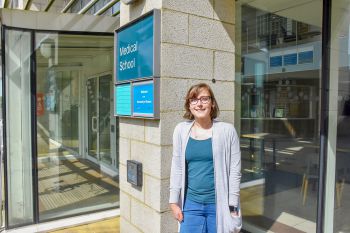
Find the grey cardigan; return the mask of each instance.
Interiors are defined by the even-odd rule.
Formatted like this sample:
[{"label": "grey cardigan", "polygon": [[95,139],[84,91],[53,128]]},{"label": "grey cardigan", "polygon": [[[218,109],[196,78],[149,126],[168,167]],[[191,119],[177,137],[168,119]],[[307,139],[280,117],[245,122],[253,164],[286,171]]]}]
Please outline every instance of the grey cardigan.
[{"label": "grey cardigan", "polygon": [[[240,187],[239,189],[241,174],[241,156],[239,143],[239,139],[233,125],[227,123],[216,121],[214,119],[213,126],[212,144],[213,152],[215,182],[216,202],[217,215],[216,213],[217,233],[224,233],[239,232],[242,226],[241,215],[241,211],[239,211],[239,217],[232,217],[229,210],[229,206],[240,206],[239,195]],[[194,121],[186,121],[178,124],[175,128],[173,136],[173,153],[171,169],[170,186],[170,194],[169,203],[176,203],[183,208],[184,193],[185,185],[185,151],[190,134],[190,131]]]}]

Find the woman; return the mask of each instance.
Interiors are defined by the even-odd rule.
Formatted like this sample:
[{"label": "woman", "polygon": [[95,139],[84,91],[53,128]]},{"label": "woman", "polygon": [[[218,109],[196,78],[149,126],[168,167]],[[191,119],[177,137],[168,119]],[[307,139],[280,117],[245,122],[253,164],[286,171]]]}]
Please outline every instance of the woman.
[{"label": "woman", "polygon": [[169,203],[174,216],[180,223],[180,233],[220,233],[239,232],[241,225],[241,215],[239,207],[239,188],[241,173],[240,174],[241,165],[239,139],[233,125],[215,120],[219,112],[218,104],[210,87],[207,84],[201,83],[191,87],[188,91],[186,96],[185,107],[186,112],[183,117],[190,121],[180,123],[175,127],[173,138],[173,153],[170,183],[170,194]]}]

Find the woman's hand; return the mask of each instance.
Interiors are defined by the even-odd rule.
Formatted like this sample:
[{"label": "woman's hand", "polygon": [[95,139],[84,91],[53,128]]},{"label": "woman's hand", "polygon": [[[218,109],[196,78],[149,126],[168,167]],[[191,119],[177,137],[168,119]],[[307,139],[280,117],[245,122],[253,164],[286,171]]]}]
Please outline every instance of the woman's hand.
[{"label": "woman's hand", "polygon": [[232,217],[236,217],[239,216],[239,215],[238,211],[231,211],[230,213]]},{"label": "woman's hand", "polygon": [[174,217],[176,219],[180,222],[182,222],[183,218],[183,214],[180,208],[177,204],[173,203],[171,203],[170,206],[171,209]]}]

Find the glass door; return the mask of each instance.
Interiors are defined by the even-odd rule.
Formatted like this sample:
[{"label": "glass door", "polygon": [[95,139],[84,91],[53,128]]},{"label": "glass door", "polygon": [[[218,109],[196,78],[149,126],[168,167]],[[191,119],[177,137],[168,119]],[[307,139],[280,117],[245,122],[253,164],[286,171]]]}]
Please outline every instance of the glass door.
[{"label": "glass door", "polygon": [[98,125],[99,133],[98,131],[99,139],[99,158],[101,162],[108,165],[112,165],[111,142],[111,134],[114,132],[111,132],[111,108],[110,104],[112,100],[111,97],[111,86],[112,79],[110,75],[99,77],[99,109],[99,118]]},{"label": "glass door", "polygon": [[112,75],[105,75],[105,76],[89,78],[87,81],[87,111],[88,133],[87,150],[88,159],[98,164],[105,169],[109,169],[116,170],[116,152],[114,148],[116,128],[115,119],[112,115],[112,105],[113,101],[112,96]]},{"label": "glass door", "polygon": [[[104,127],[98,121],[99,119],[109,126],[109,121],[102,115],[110,109],[100,110],[105,108],[104,100],[109,102],[104,95],[109,96],[109,91],[107,87],[106,93],[102,93],[98,88],[105,90],[106,86],[102,85],[103,81],[112,77],[89,79],[88,84],[83,77],[84,73],[97,71],[93,69],[86,70],[86,67],[94,67],[98,70],[112,70],[112,63],[102,63],[95,56],[104,60],[112,56],[113,36],[74,35],[62,33],[35,32],[36,90],[36,118],[37,166],[38,182],[37,193],[39,222],[90,212],[111,208],[116,208],[119,204],[119,188],[117,176],[106,175],[105,169],[101,169],[99,162],[100,156],[99,150],[106,147],[99,142],[104,140],[102,134]],[[17,102],[12,104],[14,109],[21,110],[17,106]],[[18,188],[13,190],[19,194],[24,193]],[[94,57],[93,62],[85,57]],[[18,54],[24,50],[18,47]],[[89,127],[87,127],[87,118],[89,118]],[[28,185],[33,186],[28,182],[21,182]],[[31,125],[29,120],[29,124],[21,124],[27,126]],[[31,105],[25,104],[29,109]],[[21,216],[16,212],[16,217]],[[30,80],[26,76],[24,80]],[[12,164],[18,164],[18,160]],[[87,146],[89,140],[89,151]],[[10,41],[15,41],[16,37]]]},{"label": "glass door", "polygon": [[98,83],[97,82],[97,78],[90,78],[87,82],[87,97],[88,105],[87,103],[88,131],[88,158],[96,163],[98,159],[97,154],[98,156],[98,120],[98,116],[97,87]]}]

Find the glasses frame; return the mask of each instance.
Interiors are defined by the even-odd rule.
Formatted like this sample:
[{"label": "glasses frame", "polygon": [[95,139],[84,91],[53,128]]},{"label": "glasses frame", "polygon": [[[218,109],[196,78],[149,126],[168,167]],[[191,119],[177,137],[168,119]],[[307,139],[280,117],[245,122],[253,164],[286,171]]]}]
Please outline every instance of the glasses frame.
[{"label": "glasses frame", "polygon": [[[212,98],[211,96],[202,96],[199,98],[191,98],[189,99],[189,103],[190,105],[194,105],[198,104],[198,100],[199,101],[203,104],[206,104],[210,102]],[[208,101],[203,101],[203,98],[208,98]]]}]

